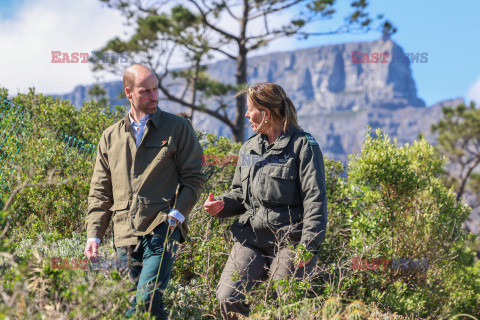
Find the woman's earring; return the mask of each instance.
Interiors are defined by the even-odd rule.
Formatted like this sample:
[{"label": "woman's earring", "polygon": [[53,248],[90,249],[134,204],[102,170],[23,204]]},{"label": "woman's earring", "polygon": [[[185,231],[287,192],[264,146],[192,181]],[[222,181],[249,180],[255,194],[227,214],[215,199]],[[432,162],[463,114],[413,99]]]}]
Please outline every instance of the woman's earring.
[{"label": "woman's earring", "polygon": [[269,121],[265,120],[265,124],[266,123]]}]

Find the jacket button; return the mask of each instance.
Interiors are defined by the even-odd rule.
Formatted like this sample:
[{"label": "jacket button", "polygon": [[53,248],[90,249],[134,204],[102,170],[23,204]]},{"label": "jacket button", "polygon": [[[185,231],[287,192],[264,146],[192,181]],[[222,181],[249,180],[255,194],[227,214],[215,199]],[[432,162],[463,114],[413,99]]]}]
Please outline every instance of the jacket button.
[{"label": "jacket button", "polygon": [[290,179],[293,179],[293,176],[290,176]]},{"label": "jacket button", "polygon": [[136,174],[135,173],[134,178],[138,178],[138,175]]}]

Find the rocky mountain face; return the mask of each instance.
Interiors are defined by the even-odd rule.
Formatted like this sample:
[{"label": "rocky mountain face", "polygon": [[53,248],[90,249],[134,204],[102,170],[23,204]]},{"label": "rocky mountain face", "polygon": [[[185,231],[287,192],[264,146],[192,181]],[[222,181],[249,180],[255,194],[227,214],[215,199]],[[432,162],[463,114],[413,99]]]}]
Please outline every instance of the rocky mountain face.
[{"label": "rocky mountain face", "polygon": [[[429,136],[430,125],[440,119],[442,105],[456,105],[463,101],[459,99],[445,101],[429,107],[418,97],[408,58],[401,47],[391,40],[338,44],[293,51],[275,53],[249,58],[248,80],[250,84],[267,81],[280,84],[297,107],[300,125],[317,139],[325,155],[345,162],[349,153],[360,150],[368,125],[373,129],[381,128],[390,135],[397,138],[400,143],[411,142],[422,132]],[[193,122],[195,128],[227,136],[231,135],[229,128],[217,120],[200,112],[195,112]],[[226,83],[235,83],[235,62],[231,60],[224,60],[208,65],[210,76]],[[69,100],[78,107],[88,98],[87,92],[92,86],[77,86],[72,93],[56,96]],[[125,101],[118,100],[118,93],[123,90],[122,81],[103,83],[111,100],[122,105]],[[160,101],[160,108],[173,113],[181,111],[181,107],[167,101]],[[245,127],[246,137],[250,137],[252,133],[247,122]],[[229,114],[234,115],[232,98]],[[215,107],[213,100],[208,106]]]}]

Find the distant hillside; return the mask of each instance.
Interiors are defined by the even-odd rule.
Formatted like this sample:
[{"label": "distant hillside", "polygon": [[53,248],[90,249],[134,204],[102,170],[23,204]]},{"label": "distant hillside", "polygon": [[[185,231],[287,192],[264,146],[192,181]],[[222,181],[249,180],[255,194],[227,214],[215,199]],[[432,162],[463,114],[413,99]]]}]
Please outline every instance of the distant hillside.
[{"label": "distant hillside", "polygon": [[[431,107],[426,107],[424,101],[418,97],[408,58],[401,47],[391,40],[350,43],[324,46],[287,52],[275,53],[249,58],[249,83],[264,81],[275,82],[281,85],[292,99],[298,110],[300,125],[314,135],[327,155],[345,161],[347,154],[359,149],[368,125],[374,129],[380,127],[403,143],[413,141],[420,132],[428,133],[432,122],[436,122],[441,116],[441,106],[446,105],[455,105],[463,101],[459,99],[440,102]],[[217,120],[204,114],[195,111],[194,126],[198,129],[216,133],[220,135],[230,136],[230,129]],[[224,60],[211,64],[208,69],[211,76],[225,82],[234,83],[235,61]],[[91,86],[78,86],[70,93],[55,96],[69,100],[76,106],[82,105]],[[121,81],[102,83],[114,105],[126,102],[118,100],[118,94],[124,89]],[[378,63],[352,63],[352,52],[366,53],[371,57],[375,53],[384,55],[385,59],[379,59]],[[181,107],[170,102],[161,101],[160,105],[162,109],[175,113],[181,111]],[[246,125],[246,138],[252,134],[250,128]],[[230,112],[234,112],[232,104]]]}]

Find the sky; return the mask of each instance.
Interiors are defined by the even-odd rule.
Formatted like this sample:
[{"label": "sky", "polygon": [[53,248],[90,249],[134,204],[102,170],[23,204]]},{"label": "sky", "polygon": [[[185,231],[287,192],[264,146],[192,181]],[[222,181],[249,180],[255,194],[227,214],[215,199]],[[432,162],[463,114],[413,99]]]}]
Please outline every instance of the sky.
[{"label": "sky", "polygon": [[[90,52],[99,49],[110,39],[116,36],[125,37],[130,31],[125,25],[125,21],[118,11],[108,8],[98,0],[0,0],[0,87],[7,87],[10,93],[27,92],[29,87],[35,87],[37,92],[46,93],[66,93],[72,91],[75,86],[81,84],[89,84],[99,81],[119,80],[119,76],[92,73],[90,63],[51,63],[52,57],[51,51],[74,52]],[[397,27],[398,31],[391,37],[405,52],[418,53],[428,53],[428,63],[412,63],[411,67],[416,84],[418,96],[429,106],[443,100],[461,97],[467,101],[474,100],[480,103],[480,38],[478,34],[480,27],[480,0],[458,0],[454,2],[445,0],[371,0],[369,8],[372,18],[381,13]],[[304,40],[292,38],[281,40],[258,52],[260,54],[277,51],[286,51],[323,45],[350,42],[376,40],[380,38],[378,31],[365,34],[350,34],[315,37]],[[341,22],[346,13],[351,11],[348,0],[338,0],[337,14],[333,19],[311,26],[312,30],[326,30]],[[290,12],[290,16],[295,16],[298,12]]]}]

